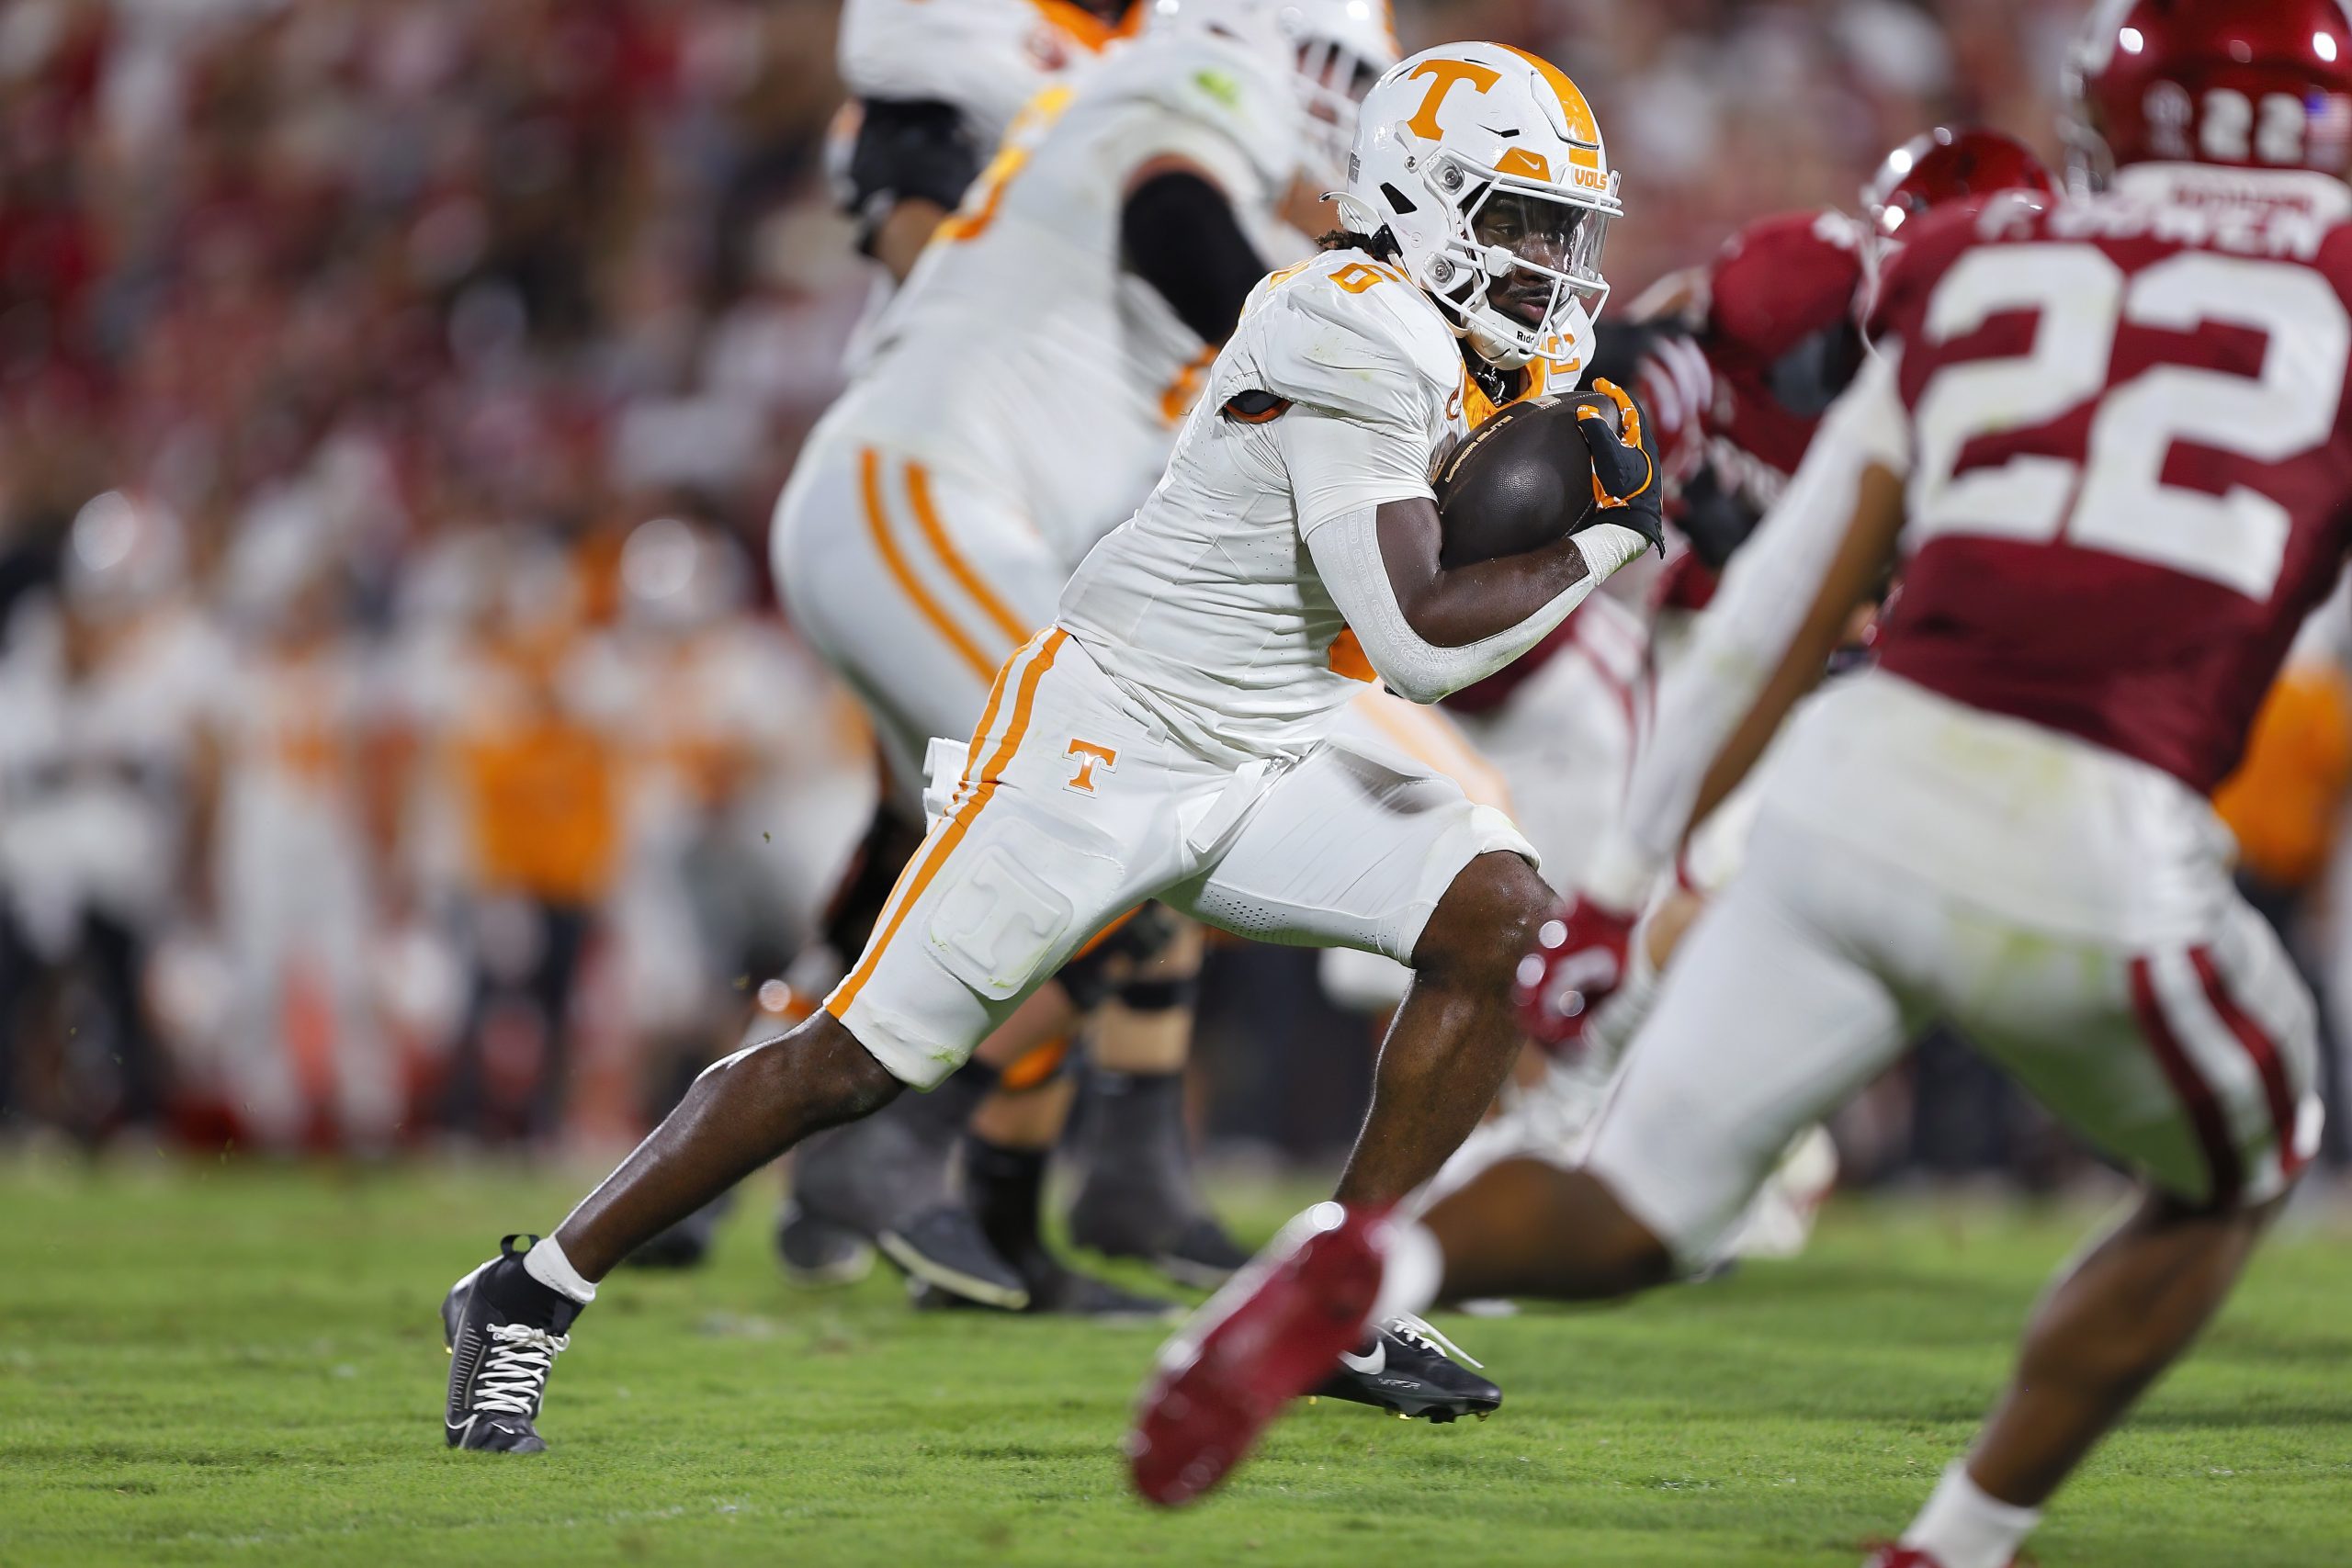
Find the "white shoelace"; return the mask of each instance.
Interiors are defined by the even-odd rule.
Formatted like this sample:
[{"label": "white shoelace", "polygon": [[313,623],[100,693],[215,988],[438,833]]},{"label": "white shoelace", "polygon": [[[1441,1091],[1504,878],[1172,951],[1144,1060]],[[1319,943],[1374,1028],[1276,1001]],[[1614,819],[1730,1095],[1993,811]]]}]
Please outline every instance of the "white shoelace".
[{"label": "white shoelace", "polygon": [[1483,1363],[1472,1357],[1441,1331],[1417,1314],[1402,1314],[1386,1321],[1382,1326],[1385,1331],[1425,1348],[1435,1348],[1474,1369],[1483,1370]]},{"label": "white shoelace", "polygon": [[487,1332],[492,1343],[476,1382],[473,1400],[474,1411],[534,1416],[555,1356],[569,1348],[569,1337],[523,1325],[492,1325]]}]

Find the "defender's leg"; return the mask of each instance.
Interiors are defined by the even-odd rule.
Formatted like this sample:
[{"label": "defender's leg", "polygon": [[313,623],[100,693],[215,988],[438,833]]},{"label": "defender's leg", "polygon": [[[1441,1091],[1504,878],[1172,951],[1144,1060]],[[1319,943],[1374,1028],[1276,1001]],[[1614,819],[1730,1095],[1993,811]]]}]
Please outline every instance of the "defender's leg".
[{"label": "defender's leg", "polygon": [[1967,1461],[1969,1472],[1990,1495],[2029,1507],[2044,1502],[2145,1388],[2185,1350],[2218,1310],[2245,1268],[2278,1202],[2214,1214],[2151,1191],[2130,1215],[2061,1276],[2028,1325],[2016,1371]]},{"label": "defender's leg", "polygon": [[2222,913],[2205,942],[2127,954],[2088,953],[2050,942],[2028,963],[2008,963],[1978,1015],[1958,1021],[2045,1103],[2094,1143],[2146,1173],[2147,1188],[2135,1210],[2065,1269],[2029,1322],[2014,1374],[1965,1460],[1951,1466],[1903,1540],[1947,1568],[2003,1568],[2046,1502],[2146,1389],[2186,1351],[2222,1303],[2317,1141],[2315,1007],[2273,931],[2224,887]]},{"label": "defender's leg", "polygon": [[[1464,1293],[1613,1295],[1669,1279],[1679,1262],[1705,1258],[1796,1132],[1886,1065],[1902,1043],[1899,1011],[1883,986],[1749,876],[1733,888],[1697,928],[1690,958],[1668,976],[1659,1008],[1604,1112],[1587,1172],[1522,1167],[1528,1206],[1492,1226],[1450,1229],[1442,1204],[1425,1225],[1393,1219],[1375,1205],[1387,1192],[1426,1178],[1467,1130],[1508,1065],[1509,1047],[1494,1052],[1475,1026],[1460,1031],[1464,1075],[1479,1072],[1463,1098],[1448,1098],[1430,1070],[1412,1070],[1441,1022],[1406,1034],[1392,1116],[1369,1120],[1349,1178],[1370,1201],[1321,1205],[1261,1258],[1264,1272],[1248,1296],[1217,1303],[1164,1354],[1132,1442],[1136,1484],[1153,1500],[1177,1504],[1201,1493],[1237,1461],[1290,1394],[1315,1386],[1302,1373],[1337,1359],[1332,1339],[1351,1326]],[[1392,1128],[1412,1116],[1405,1092],[1426,1095],[1432,1135]],[[1393,1092],[1385,1059],[1376,1097]],[[1514,942],[1503,962],[1513,964],[1524,948]],[[1496,887],[1505,911],[1515,895]]]}]

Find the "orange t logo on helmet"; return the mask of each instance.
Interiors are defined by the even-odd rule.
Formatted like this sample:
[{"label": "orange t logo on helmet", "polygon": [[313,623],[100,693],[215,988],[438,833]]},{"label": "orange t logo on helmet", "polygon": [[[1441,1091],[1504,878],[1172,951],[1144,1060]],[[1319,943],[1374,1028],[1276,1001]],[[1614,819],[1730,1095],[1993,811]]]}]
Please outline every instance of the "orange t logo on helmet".
[{"label": "orange t logo on helmet", "polygon": [[1409,79],[1434,78],[1418,111],[1406,124],[1419,137],[1434,140],[1444,134],[1436,116],[1445,98],[1454,86],[1467,81],[1478,94],[1484,94],[1500,80],[1499,72],[1474,62],[1442,59],[1428,60],[1409,73]]}]

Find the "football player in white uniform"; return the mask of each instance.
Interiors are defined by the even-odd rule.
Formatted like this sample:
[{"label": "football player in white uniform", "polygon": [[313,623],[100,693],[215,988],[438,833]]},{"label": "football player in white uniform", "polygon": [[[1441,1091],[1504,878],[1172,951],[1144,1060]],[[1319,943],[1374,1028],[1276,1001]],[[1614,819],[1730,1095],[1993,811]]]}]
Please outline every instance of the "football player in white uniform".
[{"label": "football player in white uniform", "polygon": [[454,1286],[443,1309],[453,1357],[446,1429],[452,1447],[532,1451],[547,1372],[600,1280],[636,1245],[811,1133],[944,1079],[1077,949],[1124,911],[1150,897],[1236,931],[1287,942],[1368,947],[1411,964],[1417,980],[1383,1048],[1370,1112],[1339,1189],[1348,1201],[1389,1204],[1429,1179],[1485,1108],[1520,1045],[1507,995],[1511,966],[1551,898],[1514,827],[1401,755],[1329,740],[1356,682],[1332,665],[1341,637],[1398,693],[1425,702],[1494,671],[1555,628],[1599,583],[1659,537],[1655,466],[1630,419],[1622,436],[1597,412],[1581,420],[1605,519],[1525,554],[1444,569],[1430,475],[1441,444],[1462,430],[1466,381],[1516,387],[1532,363],[1580,364],[1606,288],[1598,265],[1618,186],[1586,99],[1556,67],[1504,47],[1472,42],[1423,52],[1390,70],[1368,94],[1333,248],[1262,283],[1213,366],[1164,477],[1137,513],[1094,548],[1063,594],[1057,617],[1004,664],[968,750],[948,747],[932,783],[943,812],[855,966],[809,1021],[713,1065],[681,1105],[544,1243],[503,1251]]},{"label": "football player in white uniform", "polygon": [[935,226],[953,210],[1021,109],[1045,89],[1070,78],[1140,22],[1142,8],[1130,0],[848,0],[842,12],[836,66],[853,97],[835,123],[830,162],[843,204],[858,222],[860,248],[881,263],[893,284],[907,277]]},{"label": "football player in white uniform", "polygon": [[[1354,94],[1396,59],[1394,40],[1370,0],[1191,0],[1152,7],[1149,25],[1073,86],[1054,86],[1035,100],[877,324],[851,389],[813,434],[777,509],[774,571],[797,625],[868,706],[894,788],[827,925],[836,969],[795,979],[820,995],[865,943],[894,878],[922,839],[921,780],[932,739],[969,736],[1004,657],[1047,623],[1070,569],[1151,488],[1207,366],[1277,245],[1306,249],[1296,231],[1344,172],[1322,131],[1353,120]],[[796,1159],[793,1199],[778,1238],[788,1270],[820,1278],[834,1258],[826,1232],[868,1236],[929,1289],[992,1306],[1123,1314],[1164,1309],[1067,1270],[1039,1239],[1038,1195],[1071,1087],[1053,1070],[1077,1016],[1102,1006],[1087,1180],[1071,1217],[1080,1242],[1218,1280],[1245,1259],[1198,1197],[1184,1148],[1181,1077],[1197,943],[1155,908],[1085,954],[1018,1026],[997,1036],[949,1090],[811,1142]],[[966,1129],[963,1194],[953,1198],[945,1162]]]}]

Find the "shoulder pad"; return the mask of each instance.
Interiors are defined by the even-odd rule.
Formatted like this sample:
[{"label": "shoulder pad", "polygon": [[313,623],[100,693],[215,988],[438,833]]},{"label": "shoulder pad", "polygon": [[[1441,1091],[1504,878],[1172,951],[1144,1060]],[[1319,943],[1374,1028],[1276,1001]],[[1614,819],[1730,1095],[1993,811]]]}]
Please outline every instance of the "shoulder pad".
[{"label": "shoulder pad", "polygon": [[1278,77],[1253,51],[1207,36],[1183,35],[1155,39],[1148,37],[1111,54],[1088,80],[1090,98],[1151,103],[1227,138],[1272,189],[1285,183],[1299,144],[1299,103],[1289,83]]},{"label": "shoulder pad", "polygon": [[2007,201],[2006,192],[1990,197],[1954,203],[1928,213],[1881,271],[1867,314],[1868,333],[1873,342],[1907,337],[1926,307],[1928,295],[1962,253],[1986,240],[1980,222],[1988,216],[2033,220],[2040,211]]},{"label": "shoulder pad", "polygon": [[1707,334],[1719,344],[1732,346],[1761,361],[1771,360],[1806,338],[1853,316],[1864,281],[1858,225],[1841,214],[1825,211],[1778,215],[1747,225],[1727,242],[1711,269]]},{"label": "shoulder pad", "polygon": [[1436,309],[1401,271],[1353,251],[1322,254],[1287,276],[1279,274],[1261,286],[1241,327],[1248,352],[1236,365],[1256,389],[1353,418],[1421,425],[1459,384],[1461,372],[1457,343]]},{"label": "shoulder pad", "polygon": [[845,0],[837,43],[837,70],[851,93],[859,97],[938,100],[967,115],[992,141],[1029,97],[1078,60],[1083,52],[1059,39],[1035,6],[996,0]]}]

